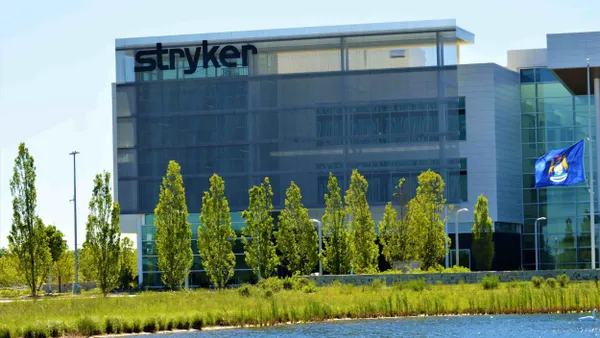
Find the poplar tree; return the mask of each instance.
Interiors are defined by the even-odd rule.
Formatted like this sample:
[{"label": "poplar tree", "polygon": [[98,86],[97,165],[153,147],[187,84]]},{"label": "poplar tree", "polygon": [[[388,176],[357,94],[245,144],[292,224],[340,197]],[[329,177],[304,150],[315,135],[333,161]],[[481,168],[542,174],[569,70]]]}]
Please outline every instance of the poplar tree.
[{"label": "poplar tree", "polygon": [[218,288],[224,287],[234,273],[234,267],[236,262],[233,250],[233,244],[236,239],[236,235],[231,226],[230,210],[227,199],[225,196],[225,185],[224,180],[219,176],[214,173],[210,180],[210,187],[208,192],[204,192],[202,200],[202,210],[200,218],[201,224],[198,229],[198,249],[204,267],[211,282]]},{"label": "poplar tree", "polygon": [[188,213],[182,177],[180,173],[181,168],[177,162],[171,160],[168,165],[166,175],[162,180],[160,191],[159,201],[154,211],[155,215],[154,223],[157,229],[155,242],[158,259],[158,267],[162,274],[162,282],[172,290],[180,288],[188,275],[193,263],[193,253],[191,245],[192,233],[191,226],[187,219]]},{"label": "poplar tree", "polygon": [[255,274],[260,278],[269,278],[279,262],[276,252],[276,248],[271,239],[273,235],[273,220],[272,213],[273,209],[272,200],[273,193],[268,176],[261,185],[252,187],[249,191],[249,205],[247,210],[243,211],[242,216],[246,223],[246,227],[242,230],[244,247],[246,256],[246,261],[249,266],[253,268]]},{"label": "poplar tree", "polygon": [[410,226],[415,228],[416,235],[420,238],[415,249],[419,252],[419,257],[421,260],[421,267],[425,270],[437,267],[446,254],[445,240],[447,239],[444,227],[446,219],[442,219],[441,215],[446,201],[444,195],[444,191],[445,183],[440,175],[430,170],[422,173],[418,176],[418,184],[415,197],[410,201],[408,206],[407,221],[410,222]]},{"label": "poplar tree", "polygon": [[278,229],[276,233],[277,247],[281,253],[282,264],[288,268],[292,273],[299,273],[305,275],[310,274],[316,265],[318,260],[318,235],[308,216],[308,210],[303,206],[300,188],[292,181],[289,188],[286,191],[285,208],[279,216]]},{"label": "poplar tree", "polygon": [[378,271],[378,261],[379,249],[376,243],[375,225],[372,219],[367,200],[367,196],[368,184],[365,178],[355,169],[352,173],[350,184],[345,196],[346,208],[346,213],[349,217],[349,222],[351,247],[352,267],[356,273],[372,273]]},{"label": "poplar tree", "polygon": [[62,284],[67,281],[69,282],[73,281],[74,277],[74,251],[67,251],[60,255],[60,258],[53,264],[52,269],[52,278],[58,282],[58,291],[59,293],[63,292],[62,288]]},{"label": "poplar tree", "polygon": [[[399,219],[396,210],[390,201],[386,206],[382,221],[379,224],[379,237],[383,248],[382,252],[387,261],[391,264],[395,261],[406,261],[418,259],[419,250],[415,250],[419,245],[418,243],[420,239],[416,230],[411,222],[407,221],[407,214],[403,214]],[[397,193],[401,194],[405,179],[401,178],[396,188]],[[406,205],[399,204],[401,212],[406,209]],[[398,196],[401,204],[403,199],[402,196]]]},{"label": "poplar tree", "polygon": [[85,245],[88,249],[93,263],[97,269],[96,281],[104,296],[119,286],[121,248],[120,239],[120,208],[118,203],[113,201],[111,193],[110,173],[105,171],[101,174],[97,174],[94,180],[94,186],[91,199],[89,203],[89,213],[86,226],[86,241]]},{"label": "poplar tree", "polygon": [[325,194],[326,209],[322,218],[324,243],[322,262],[326,270],[332,274],[346,274],[350,269],[350,257],[351,253],[350,248],[349,235],[346,223],[346,217],[342,201],[340,188],[336,177],[330,172],[328,182],[328,189],[329,193]]},{"label": "poplar tree", "polygon": [[37,215],[37,196],[35,184],[36,177],[34,160],[25,144],[20,143],[13,171],[13,176],[10,182],[10,189],[12,197],[13,216],[11,228],[8,238],[10,251],[18,260],[19,269],[22,273],[25,281],[33,297],[37,295],[38,287],[42,282],[52,261],[44,225],[42,221]]},{"label": "poplar tree", "polygon": [[472,229],[473,238],[472,245],[472,249],[475,260],[475,265],[478,270],[490,270],[491,268],[494,255],[493,228],[493,222],[491,218],[488,214],[488,199],[483,195],[479,195],[475,206],[474,217],[474,225]]}]

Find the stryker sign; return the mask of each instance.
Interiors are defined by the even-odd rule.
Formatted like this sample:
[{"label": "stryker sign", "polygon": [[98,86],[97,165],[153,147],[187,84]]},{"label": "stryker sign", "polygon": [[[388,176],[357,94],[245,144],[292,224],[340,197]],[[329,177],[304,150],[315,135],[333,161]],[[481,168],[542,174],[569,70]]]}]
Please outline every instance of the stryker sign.
[{"label": "stryker sign", "polygon": [[[134,72],[141,72],[152,71],[156,69],[163,70],[176,69],[176,58],[186,58],[190,68],[184,70],[184,74],[193,74],[197,69],[200,58],[200,53],[202,53],[203,68],[208,68],[210,62],[216,69],[222,66],[229,67],[236,67],[238,63],[237,59],[242,58],[242,66],[248,66],[248,53],[257,54],[257,48],[252,45],[243,45],[241,53],[234,45],[228,45],[224,47],[219,51],[220,46],[216,45],[209,48],[207,40],[203,40],[201,47],[164,49],[161,43],[157,43],[155,50],[138,51],[135,55],[135,60],[138,65],[134,67]],[[164,55],[169,55],[169,64],[163,64],[163,58]]]}]

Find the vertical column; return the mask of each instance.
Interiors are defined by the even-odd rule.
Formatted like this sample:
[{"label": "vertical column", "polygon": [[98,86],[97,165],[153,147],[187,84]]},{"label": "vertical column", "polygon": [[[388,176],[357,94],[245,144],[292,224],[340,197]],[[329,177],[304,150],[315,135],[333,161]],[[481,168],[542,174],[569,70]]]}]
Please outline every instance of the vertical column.
[{"label": "vertical column", "polygon": [[[600,137],[597,136],[600,135],[600,75],[599,70],[596,70],[593,81],[595,110],[596,136],[596,162],[597,178],[595,184],[600,184]],[[598,237],[596,248],[600,248],[600,234]],[[596,191],[600,191],[600,189],[595,189]],[[600,207],[596,209],[600,211]],[[591,139],[592,134],[589,138]],[[595,219],[595,217],[591,219]]]},{"label": "vertical column", "polygon": [[137,256],[138,278],[138,285],[143,285],[143,248],[142,241],[144,240],[142,232],[142,227],[145,221],[145,215],[139,215],[139,219],[137,223]]}]

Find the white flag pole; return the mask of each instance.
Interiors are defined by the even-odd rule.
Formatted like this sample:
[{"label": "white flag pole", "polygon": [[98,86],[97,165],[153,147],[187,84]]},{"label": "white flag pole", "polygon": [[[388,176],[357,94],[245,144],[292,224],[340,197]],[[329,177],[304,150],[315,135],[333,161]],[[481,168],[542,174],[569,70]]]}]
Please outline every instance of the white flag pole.
[{"label": "white flag pole", "polygon": [[587,84],[588,106],[588,129],[589,151],[589,168],[590,186],[589,190],[590,196],[590,210],[591,250],[591,269],[596,269],[595,233],[595,229],[594,190],[593,158],[592,139],[592,127],[591,104],[590,74],[590,69],[589,58],[586,59],[587,65]]}]

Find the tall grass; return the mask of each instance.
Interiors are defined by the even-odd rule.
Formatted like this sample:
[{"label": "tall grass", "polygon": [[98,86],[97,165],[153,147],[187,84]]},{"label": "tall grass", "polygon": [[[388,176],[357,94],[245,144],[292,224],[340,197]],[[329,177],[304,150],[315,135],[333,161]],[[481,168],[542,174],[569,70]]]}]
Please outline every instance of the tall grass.
[{"label": "tall grass", "polygon": [[[317,287],[307,282],[281,282],[272,281],[264,282],[259,286],[245,286],[249,292],[239,292],[236,288],[217,291],[201,290],[186,292],[144,292],[132,297],[42,299],[37,301],[17,301],[0,304],[0,337],[85,335],[151,332],[179,329],[201,329],[207,326],[256,326],[324,320],[338,318],[366,318],[386,316],[396,316],[454,314],[516,314],[578,311],[587,310],[600,306],[600,292],[593,282],[570,283],[562,287],[551,287],[544,283],[537,288],[530,282],[514,283],[500,283],[498,288],[486,290],[481,284],[441,285],[425,285],[423,280],[415,280],[408,283],[387,286],[382,282],[375,282],[371,285],[361,286],[344,285],[339,283],[324,287]],[[265,296],[267,290],[270,294],[269,298]]]}]

